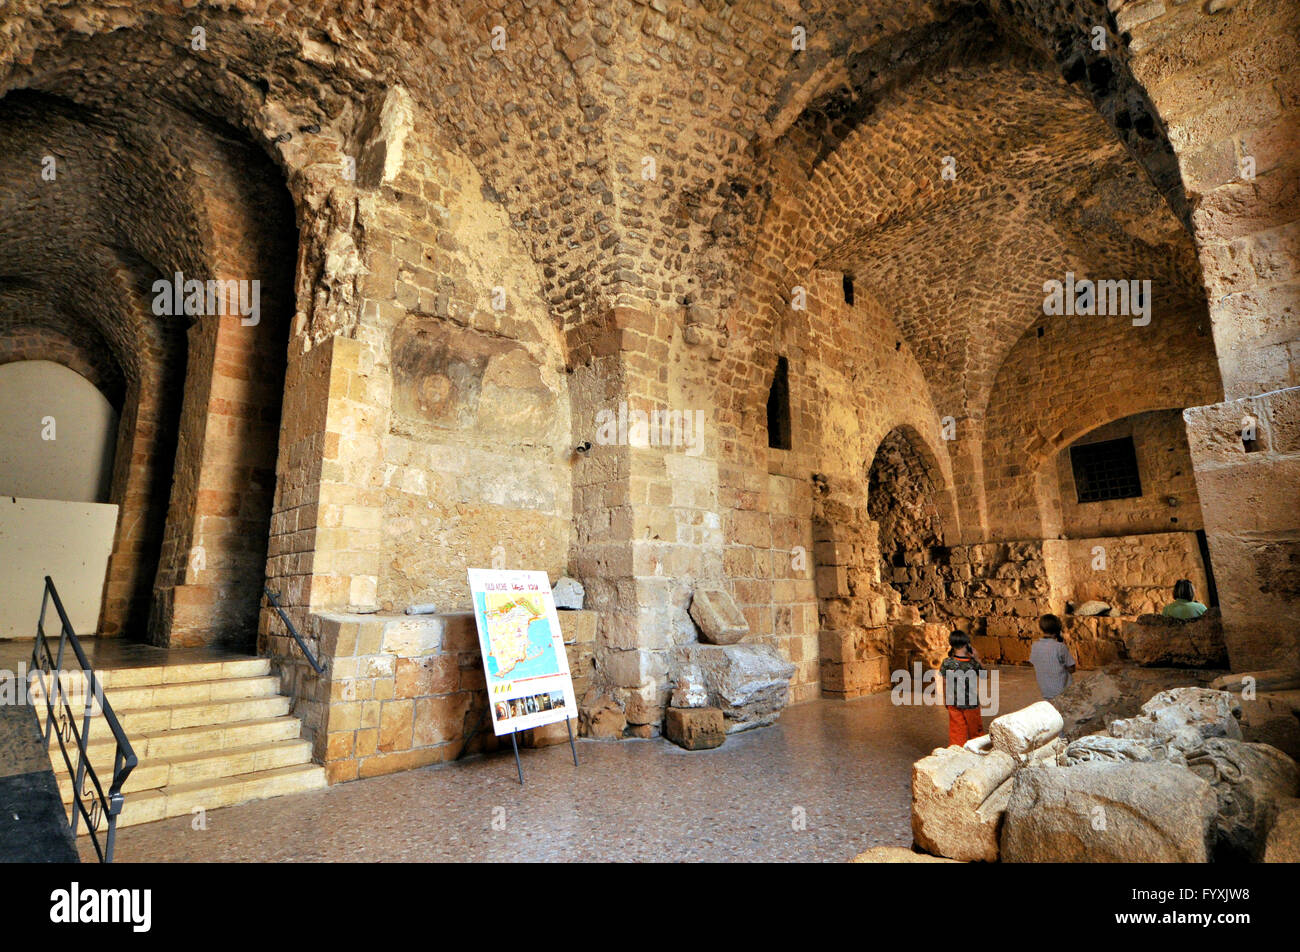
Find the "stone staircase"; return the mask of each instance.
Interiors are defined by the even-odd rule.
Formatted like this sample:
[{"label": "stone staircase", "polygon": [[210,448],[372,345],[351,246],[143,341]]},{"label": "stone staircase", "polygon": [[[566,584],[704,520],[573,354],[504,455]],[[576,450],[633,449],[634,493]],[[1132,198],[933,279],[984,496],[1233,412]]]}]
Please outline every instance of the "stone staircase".
[{"label": "stone staircase", "polygon": [[[269,659],[249,658],[159,666],[111,668],[97,671],[108,699],[140,761],[124,785],[125,802],[117,823],[119,828],[265,798],[326,787],[325,768],[312,763],[312,744],[301,736],[301,723],[290,711],[291,699],[279,694],[279,679],[270,673]],[[89,757],[106,791],[111,779],[115,744],[97,707],[89,734]],[[72,802],[73,783],[54,739],[50,752],[65,807]],[[64,678],[73,691],[77,682]]]}]

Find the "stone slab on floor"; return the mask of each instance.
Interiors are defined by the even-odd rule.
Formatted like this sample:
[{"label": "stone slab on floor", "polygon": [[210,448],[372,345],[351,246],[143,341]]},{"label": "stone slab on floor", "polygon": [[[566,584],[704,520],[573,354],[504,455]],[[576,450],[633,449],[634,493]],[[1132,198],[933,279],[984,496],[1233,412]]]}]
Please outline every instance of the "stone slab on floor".
[{"label": "stone slab on floor", "polygon": [[704,750],[717,748],[725,741],[726,735],[723,713],[720,709],[711,707],[693,708],[669,707],[666,713],[664,736],[686,750]]},{"label": "stone slab on floor", "polygon": [[705,644],[687,644],[674,651],[677,669],[693,666],[699,670],[707,690],[709,705],[722,709],[728,734],[775,723],[789,702],[789,683],[796,667],[783,659],[772,645],[759,644],[710,645]]}]

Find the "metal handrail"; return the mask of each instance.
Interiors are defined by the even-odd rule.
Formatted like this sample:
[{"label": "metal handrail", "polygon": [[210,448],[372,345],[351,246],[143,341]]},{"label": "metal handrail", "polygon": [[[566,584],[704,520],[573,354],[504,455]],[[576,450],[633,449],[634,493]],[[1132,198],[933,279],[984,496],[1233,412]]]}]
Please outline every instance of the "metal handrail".
[{"label": "metal handrail", "polygon": [[[117,820],[124,804],[122,787],[139,761],[115,714],[68,618],[51,577],[46,576],[41,609],[31,666],[44,675],[43,690],[46,710],[45,727],[45,745],[48,752],[56,717],[55,698],[60,702],[57,734],[63,759],[74,781],[70,827],[75,838],[80,817],[84,818],[92,843],[101,862],[111,863],[113,858]],[[97,700],[104,720],[115,740],[114,768],[107,796],[90,759],[87,747],[92,714]],[[63,680],[63,662],[67,646],[72,648],[83,675],[82,691],[85,699],[80,728]],[[57,658],[52,655],[44,627],[46,611],[51,601],[61,622]],[[75,741],[77,761],[75,769],[68,745]],[[100,843],[99,830],[106,817],[107,825],[104,843]]]},{"label": "metal handrail", "polygon": [[273,607],[302,651],[306,659],[318,675],[323,675],[325,671],[305,642],[292,622],[279,603],[277,594],[268,587],[264,586],[264,590]]}]

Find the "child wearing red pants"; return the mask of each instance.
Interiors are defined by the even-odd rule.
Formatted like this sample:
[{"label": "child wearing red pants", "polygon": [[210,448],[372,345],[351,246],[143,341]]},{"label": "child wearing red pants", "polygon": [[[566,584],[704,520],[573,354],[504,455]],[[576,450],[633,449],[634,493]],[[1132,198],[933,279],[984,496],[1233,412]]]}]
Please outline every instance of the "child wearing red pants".
[{"label": "child wearing red pants", "polygon": [[980,709],[978,679],[983,669],[972,646],[968,635],[960,631],[953,631],[950,636],[950,650],[947,658],[941,663],[939,671],[944,684],[944,697],[949,719],[949,746],[960,746],[984,733]]}]

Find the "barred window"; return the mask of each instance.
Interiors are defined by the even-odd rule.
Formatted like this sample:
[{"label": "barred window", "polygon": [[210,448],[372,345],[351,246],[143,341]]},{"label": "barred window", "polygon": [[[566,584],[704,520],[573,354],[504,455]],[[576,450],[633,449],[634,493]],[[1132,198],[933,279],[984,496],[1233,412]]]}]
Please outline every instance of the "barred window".
[{"label": "barred window", "polygon": [[1078,502],[1083,503],[1137,497],[1142,494],[1134,444],[1130,437],[1070,447],[1071,460]]}]

